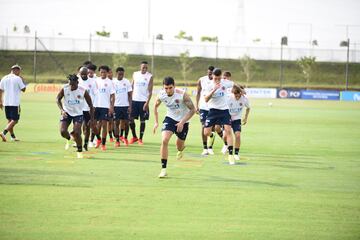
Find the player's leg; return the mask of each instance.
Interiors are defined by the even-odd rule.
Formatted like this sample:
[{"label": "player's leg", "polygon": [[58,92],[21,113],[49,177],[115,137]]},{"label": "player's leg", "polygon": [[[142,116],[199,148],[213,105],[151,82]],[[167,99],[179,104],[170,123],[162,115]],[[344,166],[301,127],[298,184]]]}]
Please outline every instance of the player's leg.
[{"label": "player's leg", "polygon": [[124,123],[124,142],[125,146],[128,146],[129,142],[128,142],[129,126],[129,120],[125,120],[123,121]]},{"label": "player's leg", "polygon": [[119,119],[114,119],[114,135],[116,140],[115,145],[115,147],[120,147],[120,136],[121,120]]},{"label": "player's leg", "polygon": [[205,136],[204,132],[204,128],[207,115],[208,115],[208,111],[204,110],[200,110],[199,114],[200,116],[200,121],[202,126],[201,129],[201,134],[203,147],[203,151],[202,151],[201,155],[205,156],[209,154],[208,151],[207,140],[207,136]]},{"label": "player's leg", "polygon": [[133,101],[132,102],[132,109],[130,119],[130,126],[129,124],[132,133],[132,137],[129,142],[131,144],[132,144],[138,141],[137,135],[136,134],[136,130],[135,119],[138,119],[139,115],[139,102]]},{"label": "player's leg", "polygon": [[143,138],[145,130],[146,124],[146,120],[150,119],[149,118],[149,112],[150,111],[146,110],[144,112],[143,107],[145,103],[146,102],[142,103],[140,111],[140,131],[138,144],[141,145],[143,145]]},{"label": "player's leg", "polygon": [[226,134],[228,146],[228,150],[229,158],[228,156],[229,164],[235,164],[234,158],[233,155],[233,138],[232,129],[230,124],[226,124],[225,123],[224,128]]},{"label": "player's leg", "polygon": [[185,123],[183,129],[181,133],[175,132],[175,133],[177,137],[176,145],[177,149],[178,150],[176,159],[178,160],[182,159],[183,155],[183,151],[185,148],[185,142],[187,135],[189,127],[189,123]]},{"label": "player's leg", "polygon": [[234,133],[235,137],[235,152],[234,156],[235,160],[240,160],[239,152],[240,148],[241,140],[241,132],[239,131],[237,131]]},{"label": "player's leg", "polygon": [[107,126],[109,137],[109,141],[112,142],[114,141],[113,137],[114,127],[113,115],[109,115],[109,120]]},{"label": "player's leg", "polygon": [[60,133],[62,137],[66,139],[65,150],[68,150],[70,146],[70,142],[69,144],[70,138],[70,134],[68,130],[68,128],[71,122],[71,119],[68,118],[70,118],[69,116],[65,118],[63,117],[61,117],[60,124]]},{"label": "player's leg", "polygon": [[5,106],[5,114],[8,121],[8,123],[2,133],[0,133],[0,136],[5,143],[6,139],[6,135],[8,131],[11,135],[11,139],[13,140],[16,140],[13,129],[14,127],[17,123],[20,117],[19,112],[20,107],[9,106]]},{"label": "player's leg", "polygon": [[173,134],[173,132],[168,130],[164,130],[166,131],[162,131],[162,141],[160,149],[161,164],[162,168],[160,174],[159,173],[159,178],[163,178],[167,176],[166,167],[167,169],[168,151],[168,144],[170,139]]},{"label": "player's leg", "polygon": [[78,116],[73,119],[73,129],[72,134],[74,138],[76,144],[77,150],[77,157],[79,158],[83,158],[82,151],[82,144],[81,129],[83,120],[83,116]]},{"label": "player's leg", "polygon": [[105,119],[101,120],[102,133],[101,138],[101,150],[106,150],[106,139],[108,131],[107,127],[108,125],[108,120],[103,120]]},{"label": "player's leg", "polygon": [[225,132],[224,129],[223,125],[221,129],[222,131],[222,135],[223,135],[222,139],[224,143],[224,144],[222,148],[221,152],[225,155],[228,149],[227,137]]},{"label": "player's leg", "polygon": [[84,120],[82,125],[84,137],[84,146],[85,151],[88,151],[88,146],[90,134],[90,123],[91,119],[90,114],[88,111],[84,111],[83,114],[83,120]]}]

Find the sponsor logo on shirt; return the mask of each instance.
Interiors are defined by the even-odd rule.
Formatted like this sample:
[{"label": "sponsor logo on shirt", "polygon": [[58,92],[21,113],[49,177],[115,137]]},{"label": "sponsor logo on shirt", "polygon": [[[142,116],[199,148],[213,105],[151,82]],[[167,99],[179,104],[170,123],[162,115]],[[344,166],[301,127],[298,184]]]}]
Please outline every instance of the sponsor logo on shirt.
[{"label": "sponsor logo on shirt", "polygon": [[69,105],[75,105],[80,104],[80,101],[76,99],[77,100],[69,100],[67,101]]}]

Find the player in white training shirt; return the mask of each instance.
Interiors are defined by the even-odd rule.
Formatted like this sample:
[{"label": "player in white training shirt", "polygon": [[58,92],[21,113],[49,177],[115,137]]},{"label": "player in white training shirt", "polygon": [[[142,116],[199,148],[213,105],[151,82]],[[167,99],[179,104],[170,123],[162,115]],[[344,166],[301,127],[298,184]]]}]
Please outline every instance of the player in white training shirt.
[{"label": "player in white training shirt", "polygon": [[[142,61],[140,67],[140,71],[134,72],[133,74],[132,89],[133,87],[132,99],[132,103],[130,125],[131,131],[133,136],[128,143],[132,144],[136,142],[141,145],[143,144],[143,137],[145,129],[145,121],[149,119],[149,105],[152,94],[153,84],[153,78],[152,74],[148,72],[148,64],[146,61]],[[137,119],[140,118],[140,134],[138,139],[136,132],[135,119]]]},{"label": "player in white training shirt", "polygon": [[[226,82],[230,80],[229,85],[233,86],[234,82],[231,79],[231,73],[228,71],[224,71],[224,72],[222,76],[222,77]],[[225,155],[228,150],[228,148],[225,134],[223,134],[223,138],[224,144],[221,151]],[[230,87],[226,90],[228,90],[228,94],[229,96],[231,95],[232,87]]]},{"label": "player in white training shirt", "polygon": [[[82,147],[81,128],[83,120],[83,109],[85,104],[88,104],[90,111],[90,116],[93,117],[94,109],[92,103],[91,98],[86,89],[78,85],[78,77],[74,74],[68,76],[69,83],[64,86],[60,91],[57,96],[57,104],[61,112],[60,127],[60,131],[63,138],[67,139],[65,147],[66,151],[69,147],[70,133],[68,132],[68,128],[71,123],[73,123],[73,128],[72,135],[76,143],[77,149],[77,157],[82,159]],[[64,102],[62,105],[62,100],[64,97]]]},{"label": "player in white training shirt", "polygon": [[[248,117],[250,110],[250,106],[249,101],[246,97],[244,88],[236,84],[235,84],[232,89],[232,93],[229,98],[228,102],[230,115],[231,115],[231,122],[233,131],[235,135],[235,152],[234,156],[235,160],[240,160],[239,153],[240,146],[241,140],[241,125],[245,125],[247,123]],[[242,111],[245,106],[246,110],[245,116],[242,120]]]},{"label": "player in white training shirt", "polygon": [[[84,64],[84,66],[88,68],[88,80],[97,82],[96,81],[97,77],[96,74],[97,66],[92,63],[93,62],[87,61]],[[90,140],[88,146],[89,147],[93,147],[95,146],[94,142],[95,136],[95,132],[96,132],[92,126],[91,128],[91,135]],[[92,101],[94,105],[94,107],[96,107],[95,105],[96,99],[96,95],[94,95],[92,99]],[[92,124],[95,125],[95,123]]]},{"label": "player in white training shirt", "polygon": [[[114,132],[114,117],[112,113],[111,115],[109,115],[108,127],[107,130],[108,128],[109,140],[110,142],[114,142],[113,136]],[[112,69],[109,68],[109,71],[107,75],[108,79],[113,80],[113,73]]]},{"label": "player in white training shirt", "polygon": [[[115,126],[114,124],[115,132],[115,136],[116,140],[115,147],[120,147],[120,140],[128,147],[128,140],[127,140],[129,129],[129,122],[128,124],[129,116],[130,111],[131,113],[132,93],[132,88],[131,84],[128,79],[124,78],[125,69],[122,67],[118,67],[116,70],[117,77],[113,80],[115,91],[115,99],[114,116]],[[125,137],[123,135],[125,131]]]},{"label": "player in white training shirt", "polygon": [[[7,132],[10,132],[12,142],[13,141],[18,141],[15,135],[14,130],[15,125],[18,123],[20,116],[20,101],[21,91],[25,93],[26,87],[23,79],[20,75],[21,71],[21,67],[19,65],[15,65],[11,67],[11,73],[5,76],[1,79],[0,86],[0,107],[1,111],[5,106],[5,114],[8,121],[7,125],[4,130],[0,134],[0,138],[1,136],[3,142],[6,142],[6,136]],[[2,96],[4,92],[4,103]]]},{"label": "player in white training shirt", "polygon": [[155,122],[153,130],[153,133],[155,133],[158,126],[158,108],[162,102],[166,105],[167,109],[167,113],[165,118],[163,122],[162,131],[162,142],[160,150],[162,168],[159,177],[163,178],[167,176],[166,167],[167,167],[168,151],[168,144],[171,137],[174,133],[177,137],[176,145],[178,151],[177,155],[177,159],[180,160],[183,155],[183,151],[185,147],[185,141],[188,131],[189,125],[188,121],[195,113],[195,108],[189,96],[183,90],[175,88],[175,83],[173,77],[166,77],[163,81],[163,90],[160,91],[155,102],[154,109]]}]

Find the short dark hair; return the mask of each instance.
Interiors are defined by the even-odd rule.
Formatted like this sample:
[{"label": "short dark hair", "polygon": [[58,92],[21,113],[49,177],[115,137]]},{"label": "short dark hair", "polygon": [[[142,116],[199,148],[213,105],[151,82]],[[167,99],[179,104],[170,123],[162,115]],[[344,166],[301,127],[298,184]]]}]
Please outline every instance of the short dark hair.
[{"label": "short dark hair", "polygon": [[67,77],[68,80],[71,81],[77,81],[78,79],[77,75],[75,74],[69,74]]},{"label": "short dark hair", "polygon": [[214,66],[210,66],[209,65],[208,70],[213,71],[214,70]]},{"label": "short dark hair", "polygon": [[99,67],[99,71],[103,69],[104,70],[107,72],[111,71],[110,70],[110,69],[107,65],[103,65]]},{"label": "short dark hair", "polygon": [[97,66],[91,63],[85,66],[90,70],[95,71],[96,71],[97,67]]},{"label": "short dark hair", "polygon": [[116,72],[121,72],[119,71],[125,72],[125,69],[122,67],[118,67],[117,69],[116,67]]},{"label": "short dark hair", "polygon": [[213,75],[217,76],[221,76],[222,72],[220,68],[215,68],[213,71]]},{"label": "short dark hair", "polygon": [[231,72],[227,71],[224,71],[223,75],[227,77],[231,77]]},{"label": "short dark hair", "polygon": [[165,77],[163,81],[163,85],[168,85],[166,86],[171,85],[175,85],[175,83],[174,78],[173,78],[169,76],[167,77]]},{"label": "short dark hair", "polygon": [[83,66],[86,66],[93,63],[89,60],[86,61],[83,63]]},{"label": "short dark hair", "polygon": [[141,64],[148,64],[148,62],[146,61],[142,61]]}]

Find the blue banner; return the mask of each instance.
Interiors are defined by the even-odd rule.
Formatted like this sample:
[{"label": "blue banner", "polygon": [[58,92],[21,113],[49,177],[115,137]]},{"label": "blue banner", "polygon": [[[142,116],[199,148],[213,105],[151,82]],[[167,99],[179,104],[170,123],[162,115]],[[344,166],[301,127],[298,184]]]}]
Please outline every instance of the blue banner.
[{"label": "blue banner", "polygon": [[340,95],[340,100],[345,101],[360,101],[360,92],[350,91],[342,91]]},{"label": "blue banner", "polygon": [[340,91],[336,91],[318,90],[302,90],[301,93],[301,98],[304,99],[323,100],[339,100],[340,98]]},{"label": "blue banner", "polygon": [[280,98],[301,98],[301,90],[293,89],[279,89],[277,93],[277,97]]}]

